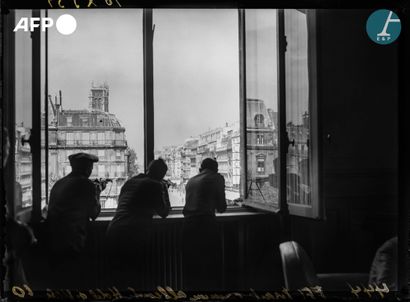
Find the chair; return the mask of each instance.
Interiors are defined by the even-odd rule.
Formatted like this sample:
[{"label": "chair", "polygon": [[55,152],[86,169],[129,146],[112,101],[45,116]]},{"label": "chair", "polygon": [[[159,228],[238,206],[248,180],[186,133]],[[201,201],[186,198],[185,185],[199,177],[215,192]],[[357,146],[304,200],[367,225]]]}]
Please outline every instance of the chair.
[{"label": "chair", "polygon": [[17,220],[13,218],[8,218],[6,223],[7,243],[8,248],[6,260],[7,265],[9,266],[11,281],[14,284],[22,284],[27,283],[26,272],[25,272],[23,263],[28,254],[29,249],[30,249],[37,244],[37,240],[34,235],[33,231],[28,225]]},{"label": "chair", "polygon": [[316,274],[314,267],[309,257],[303,248],[296,241],[290,241],[279,244],[281,245],[279,246],[286,289],[295,290],[303,288],[305,287],[321,286],[326,290],[347,290],[346,283],[355,284],[367,284],[369,279],[369,274],[363,273],[342,273],[320,274]]},{"label": "chair", "polygon": [[306,286],[315,286],[319,284],[319,281],[315,271],[312,263],[309,257],[305,251],[297,242],[293,241],[285,242],[279,245],[282,263],[282,266],[286,288],[291,289],[298,289],[302,288]]}]

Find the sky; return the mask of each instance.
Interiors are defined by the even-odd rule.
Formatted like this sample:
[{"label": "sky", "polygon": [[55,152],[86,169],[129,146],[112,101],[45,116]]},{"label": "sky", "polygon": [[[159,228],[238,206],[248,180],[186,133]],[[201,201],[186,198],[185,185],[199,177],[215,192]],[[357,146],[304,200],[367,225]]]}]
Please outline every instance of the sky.
[{"label": "sky", "polygon": [[[239,65],[238,12],[234,9],[155,9],[153,13],[154,33],[154,78],[155,150],[165,146],[182,144],[187,138],[201,134],[207,130],[225,125],[239,120]],[[87,109],[91,84],[108,84],[110,88],[110,112],[116,115],[126,130],[126,138],[130,147],[136,151],[141,164],[143,160],[143,68],[142,9],[85,9],[81,10],[51,10],[48,15],[55,20],[64,12],[73,15],[77,21],[77,29],[73,34],[65,36],[59,33],[54,26],[50,28],[48,44],[49,80],[49,92],[53,97],[62,91],[64,109]],[[277,111],[277,61],[276,10],[246,10],[247,97],[263,99],[267,107]],[[285,30],[289,44],[286,58],[287,82],[287,119],[299,125],[303,113],[307,110],[308,87],[306,61],[306,16],[296,11],[286,11]],[[16,99],[17,121],[24,121],[27,126],[31,126],[30,82],[31,42],[28,33],[16,33]]]},{"label": "sky", "polygon": [[[239,75],[237,10],[206,9],[208,10],[163,9],[154,11],[153,18],[155,26],[154,41],[154,80],[155,148],[159,150],[162,146],[182,144],[186,138],[197,135],[209,129],[239,120]],[[140,163],[143,159],[143,91],[142,10],[63,10],[77,19],[77,29],[73,34],[65,36],[57,32],[54,26],[49,32],[49,94],[56,95],[62,90],[64,109],[88,109],[88,99],[91,83],[98,84],[105,82],[110,86],[110,112],[115,114],[126,129],[126,136],[129,146],[136,150]],[[59,10],[52,10],[49,16],[56,19],[62,14]]]}]

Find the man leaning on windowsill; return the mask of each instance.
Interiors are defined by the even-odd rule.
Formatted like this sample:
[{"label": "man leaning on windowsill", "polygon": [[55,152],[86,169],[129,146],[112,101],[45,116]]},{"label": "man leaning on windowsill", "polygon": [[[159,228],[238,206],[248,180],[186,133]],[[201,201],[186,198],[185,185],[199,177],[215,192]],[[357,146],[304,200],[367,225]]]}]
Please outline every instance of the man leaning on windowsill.
[{"label": "man leaning on windowsill", "polygon": [[56,288],[78,288],[87,287],[86,275],[88,262],[86,252],[86,243],[88,224],[90,220],[95,220],[99,214],[101,209],[100,200],[100,192],[105,189],[106,182],[94,182],[89,179],[93,168],[93,163],[98,161],[98,157],[85,153],[78,153],[69,156],[70,164],[72,168],[72,172],[56,182],[51,191],[47,217],[47,232],[51,273],[52,286]]}]

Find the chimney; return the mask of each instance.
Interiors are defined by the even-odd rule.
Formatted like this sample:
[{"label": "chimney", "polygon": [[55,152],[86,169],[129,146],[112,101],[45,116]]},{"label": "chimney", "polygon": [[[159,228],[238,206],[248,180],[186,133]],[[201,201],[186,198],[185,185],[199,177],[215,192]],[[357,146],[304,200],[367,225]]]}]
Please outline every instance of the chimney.
[{"label": "chimney", "polygon": [[54,101],[57,113],[58,112],[62,111],[61,110],[61,107],[59,103],[58,105],[58,98],[59,97],[55,96]]},{"label": "chimney", "polygon": [[60,105],[62,108],[62,93],[60,89],[59,92]]}]

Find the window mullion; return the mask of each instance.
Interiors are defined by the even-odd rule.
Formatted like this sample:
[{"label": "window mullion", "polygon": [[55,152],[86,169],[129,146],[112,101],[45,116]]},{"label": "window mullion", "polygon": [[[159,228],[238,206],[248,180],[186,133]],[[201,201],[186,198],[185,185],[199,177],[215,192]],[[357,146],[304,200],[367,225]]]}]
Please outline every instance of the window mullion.
[{"label": "window mullion", "polygon": [[5,179],[6,199],[10,202],[7,202],[7,212],[10,217],[14,217],[15,213],[15,205],[13,201],[15,200],[15,186],[14,181],[6,181],[7,178],[11,179],[15,179],[16,175],[15,162],[15,152],[16,144],[14,143],[16,138],[15,133],[16,116],[15,111],[16,108],[15,99],[15,35],[11,30],[15,24],[15,11],[13,10],[8,13],[3,15],[3,29],[4,27],[3,36],[3,71],[4,79],[8,79],[3,82],[2,114],[3,122],[2,127],[6,127],[8,129],[8,133],[10,144],[8,161],[6,167]]},{"label": "window mullion", "polygon": [[247,190],[247,148],[246,150],[247,142],[247,138],[246,131],[247,127],[246,122],[246,118],[247,114],[246,109],[246,52],[245,9],[239,9],[238,11],[239,23],[238,21],[239,29],[239,74],[240,102],[240,166],[241,164],[240,194],[242,198],[247,198],[248,193]]},{"label": "window mullion", "polygon": [[143,57],[144,79],[144,155],[144,165],[146,170],[148,165],[154,158],[154,104],[153,81],[153,16],[152,9],[144,9],[143,14]]},{"label": "window mullion", "polygon": [[[45,50],[44,48],[45,53],[44,58],[45,62],[44,63],[45,68],[44,73],[45,71],[44,84],[44,113],[45,111],[44,118],[44,138],[45,166],[45,200],[48,205],[49,179],[48,181],[49,173],[48,165],[49,159],[49,119],[48,121],[49,116],[49,112],[48,107],[49,109],[48,88],[48,29],[47,27],[44,36],[45,39],[44,44]],[[48,18],[48,10],[45,10],[45,17]]]},{"label": "window mullion", "polygon": [[[32,193],[33,199],[32,217],[31,218],[32,222],[38,222],[41,218],[41,45],[40,28],[36,28],[32,35],[32,100],[33,104],[32,111],[32,125],[30,142],[33,162],[32,179],[33,189]],[[33,18],[40,18],[40,10],[33,10],[32,14]]]},{"label": "window mullion", "polygon": [[285,68],[286,38],[284,28],[284,10],[279,8],[277,17],[278,39],[278,100],[279,98],[278,107],[278,118],[279,132],[278,139],[279,161],[279,202],[282,221],[282,234],[285,240],[287,239],[289,232],[289,211],[287,201],[286,165],[287,149],[287,141],[288,139],[286,129],[286,93]]}]

